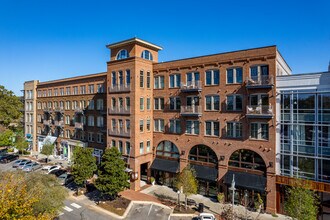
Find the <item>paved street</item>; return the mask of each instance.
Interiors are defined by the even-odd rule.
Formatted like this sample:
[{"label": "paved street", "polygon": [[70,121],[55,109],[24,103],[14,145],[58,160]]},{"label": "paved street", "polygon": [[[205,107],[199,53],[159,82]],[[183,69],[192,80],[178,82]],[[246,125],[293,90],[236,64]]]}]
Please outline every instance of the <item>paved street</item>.
[{"label": "paved street", "polygon": [[159,220],[166,220],[168,219],[171,212],[171,209],[158,206],[151,204],[146,205],[142,204],[134,204],[131,209],[130,213],[128,214],[126,219],[143,220],[154,220],[152,219]]}]

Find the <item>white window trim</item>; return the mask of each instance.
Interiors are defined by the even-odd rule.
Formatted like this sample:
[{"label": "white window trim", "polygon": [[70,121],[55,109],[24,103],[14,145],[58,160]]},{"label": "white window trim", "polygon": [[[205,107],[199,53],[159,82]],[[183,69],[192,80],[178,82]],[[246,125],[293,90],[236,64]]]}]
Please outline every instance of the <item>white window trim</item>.
[{"label": "white window trim", "polygon": [[[205,121],[204,126],[205,124],[204,129],[204,134],[205,136],[220,137],[220,126],[220,122],[216,121],[212,121],[208,120],[209,121]],[[207,128],[206,130],[206,123],[209,122],[211,123],[211,134],[207,134],[206,132]],[[215,128],[214,123],[219,123],[219,127],[218,125],[219,130],[218,132],[219,134],[217,135],[213,134],[215,133],[214,130],[215,132],[214,128],[214,126]]]},{"label": "white window trim", "polygon": [[[208,69],[210,70],[206,70],[205,73],[205,86],[212,86],[219,85],[220,81],[220,70],[218,69]],[[218,71],[219,77],[219,83],[217,84],[214,83],[214,75],[215,73],[213,72]],[[207,72],[210,71],[211,71],[211,84],[207,84],[207,79],[206,81],[207,77]]]}]

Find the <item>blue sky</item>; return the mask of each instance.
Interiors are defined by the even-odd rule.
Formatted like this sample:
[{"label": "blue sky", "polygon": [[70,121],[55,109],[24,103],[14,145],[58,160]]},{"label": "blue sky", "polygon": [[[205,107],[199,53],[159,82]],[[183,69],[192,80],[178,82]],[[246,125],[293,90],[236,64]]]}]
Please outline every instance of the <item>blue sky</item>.
[{"label": "blue sky", "polygon": [[277,45],[280,51],[290,66],[294,73],[326,71],[330,57],[330,1],[326,0],[305,1],[287,0],[276,0],[224,1],[218,0],[190,1],[183,0],[151,1],[122,1],[46,0],[0,0],[0,84],[20,95],[24,81],[35,79],[42,81],[106,71],[106,63],[109,59],[109,51],[105,48],[106,44],[122,40],[136,36],[140,38],[162,46],[164,50],[160,52],[159,61],[163,61],[257,47],[271,45]]}]

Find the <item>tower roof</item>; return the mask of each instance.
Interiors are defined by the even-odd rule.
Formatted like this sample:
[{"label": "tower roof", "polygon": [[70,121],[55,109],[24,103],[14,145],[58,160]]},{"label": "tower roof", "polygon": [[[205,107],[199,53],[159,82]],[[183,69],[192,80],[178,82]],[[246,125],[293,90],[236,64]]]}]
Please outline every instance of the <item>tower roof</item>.
[{"label": "tower roof", "polygon": [[133,38],[118,42],[106,45],[107,48],[110,49],[111,49],[124,46],[130,44],[139,44],[146,47],[153,49],[159,51],[157,50],[162,50],[163,48],[159,46],[143,40],[135,37]]}]

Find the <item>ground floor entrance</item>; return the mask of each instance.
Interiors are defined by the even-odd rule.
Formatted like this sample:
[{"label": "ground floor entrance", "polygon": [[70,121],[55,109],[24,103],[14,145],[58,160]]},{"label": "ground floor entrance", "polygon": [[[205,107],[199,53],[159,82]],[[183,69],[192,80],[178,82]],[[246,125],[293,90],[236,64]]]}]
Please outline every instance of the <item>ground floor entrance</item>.
[{"label": "ground floor entrance", "polygon": [[174,187],[174,183],[176,178],[176,174],[174,173],[167,172],[158,170],[152,170],[152,175],[155,179],[156,184],[163,185],[171,187]]},{"label": "ground floor entrance", "polygon": [[216,198],[218,193],[218,185],[216,181],[209,181],[201,179],[198,179],[198,194],[209,197],[213,197]]},{"label": "ground floor entrance", "polygon": [[143,181],[147,182],[148,180],[148,163],[144,163],[140,165],[140,179]]}]

